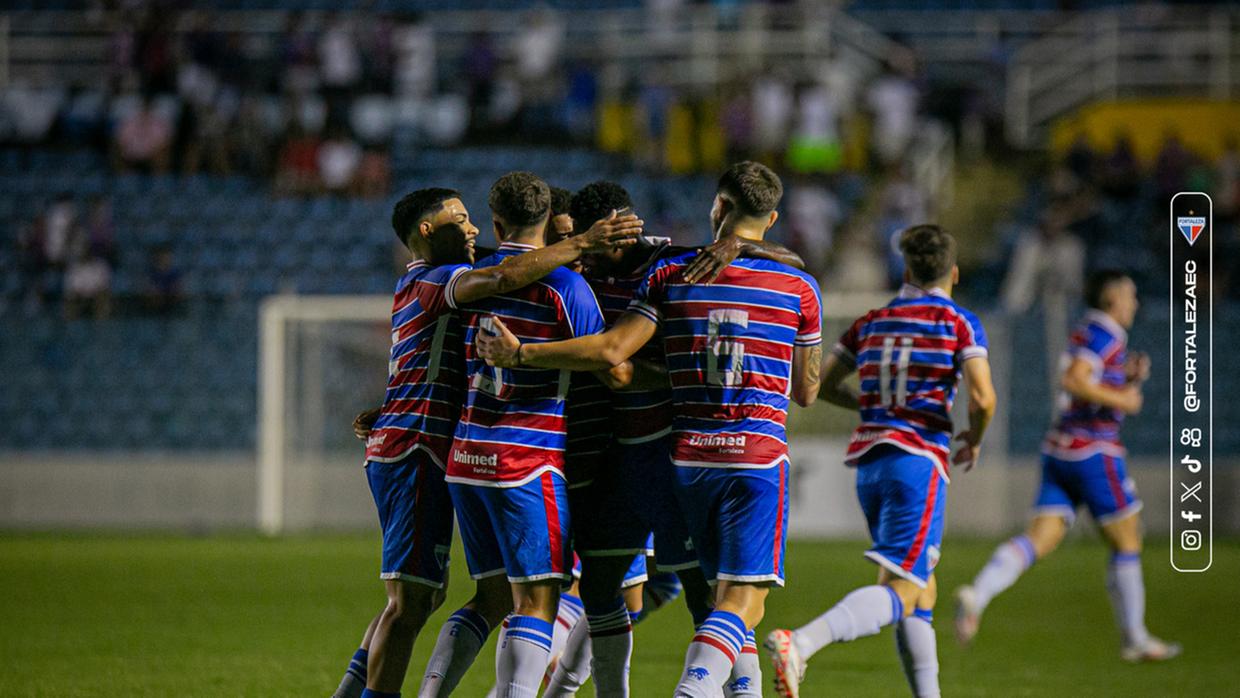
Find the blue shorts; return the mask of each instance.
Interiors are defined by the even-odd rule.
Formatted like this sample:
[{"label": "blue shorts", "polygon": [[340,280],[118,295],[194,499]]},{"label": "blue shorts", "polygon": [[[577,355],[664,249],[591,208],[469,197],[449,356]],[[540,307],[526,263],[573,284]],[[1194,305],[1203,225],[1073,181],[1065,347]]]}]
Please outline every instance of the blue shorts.
[{"label": "blue shorts", "polygon": [[1041,483],[1034,507],[1036,514],[1059,514],[1070,524],[1074,521],[1076,509],[1084,503],[1098,524],[1105,524],[1125,517],[1140,510],[1142,506],[1132,479],[1127,475],[1123,457],[1099,453],[1082,460],[1070,461],[1043,455]]},{"label": "blue shorts", "polygon": [[453,507],[442,470],[422,450],[416,450],[403,460],[392,463],[369,461],[365,468],[368,481],[377,509],[382,532],[381,578],[415,582],[436,588],[443,588],[446,578],[453,528]]},{"label": "blue shorts", "polygon": [[856,486],[859,499],[873,543],[865,556],[895,574],[924,588],[940,558],[948,482],[941,476],[932,460],[920,455],[914,455],[892,446],[881,445],[870,450],[858,463]]},{"label": "blue shorts", "polygon": [[644,443],[612,446],[606,467],[599,469],[592,484],[575,499],[574,519],[577,550],[584,555],[630,555],[647,551],[652,545],[658,570],[675,571],[696,567],[698,559],[674,490],[675,466],[671,464],[669,436]]},{"label": "blue shorts", "polygon": [[506,573],[511,582],[527,582],[549,579],[570,580],[572,564],[566,482],[558,472],[547,471],[531,481],[516,487],[495,487],[453,482],[448,484],[455,507],[470,575],[475,580]]},{"label": "blue shorts", "polygon": [[769,582],[779,586],[784,585],[784,562],[788,514],[788,461],[785,457],[776,465],[758,469],[676,466],[676,492],[705,577],[712,582],[719,580],[756,583]]}]

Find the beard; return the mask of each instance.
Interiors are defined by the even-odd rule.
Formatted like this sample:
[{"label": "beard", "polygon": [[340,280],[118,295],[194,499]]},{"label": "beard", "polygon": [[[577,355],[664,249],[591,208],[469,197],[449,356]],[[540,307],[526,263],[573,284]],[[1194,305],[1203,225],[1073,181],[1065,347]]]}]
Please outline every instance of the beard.
[{"label": "beard", "polygon": [[428,238],[433,264],[437,266],[455,264],[468,264],[474,261],[470,250],[467,244],[467,237],[464,229],[454,223],[447,223],[435,229]]}]

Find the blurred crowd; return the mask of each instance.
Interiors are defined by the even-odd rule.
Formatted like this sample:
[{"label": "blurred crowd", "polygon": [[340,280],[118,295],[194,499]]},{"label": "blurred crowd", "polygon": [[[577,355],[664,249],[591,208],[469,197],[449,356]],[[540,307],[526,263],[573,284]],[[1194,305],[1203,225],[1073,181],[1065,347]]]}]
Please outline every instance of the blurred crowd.
[{"label": "blurred crowd", "polygon": [[[385,13],[288,13],[283,27],[238,27],[228,13],[180,10],[166,2],[134,0],[96,17],[109,39],[106,85],[12,86],[0,104],[0,141],[28,144],[85,143],[108,150],[118,171],[247,174],[269,178],[279,192],[383,196],[390,186],[393,147],[499,142],[593,145],[629,156],[655,173],[714,172],[726,161],[751,156],[811,176],[900,162],[916,134],[919,96],[912,56],[893,55],[887,74],[867,85],[840,60],[809,71],[760,70],[703,94],[658,63],[634,76],[600,59],[579,60],[568,50],[566,16],[544,6],[520,14],[516,34],[477,29],[461,47],[436,46],[446,40],[417,15]],[[649,2],[650,38],[684,2]],[[400,133],[412,136],[394,146]]]},{"label": "blurred crowd", "polygon": [[1024,312],[1038,299],[1051,308],[1078,299],[1089,264],[1128,267],[1159,291],[1166,282],[1170,225],[1168,204],[1174,194],[1183,191],[1212,192],[1214,205],[1214,242],[1218,259],[1212,284],[1220,296],[1240,294],[1240,227],[1240,154],[1234,134],[1223,138],[1221,157],[1211,160],[1189,149],[1177,133],[1169,132],[1153,162],[1143,163],[1136,155],[1130,136],[1118,133],[1109,149],[1099,149],[1082,135],[1052,167],[1039,188],[1036,220],[1022,229],[1015,240],[1002,293],[1003,307],[1014,313]]},{"label": "blurred crowd", "polygon": [[[58,195],[31,221],[19,229],[16,241],[18,263],[19,287],[25,291],[21,300],[27,314],[58,307],[66,319],[81,317],[107,318],[113,311],[113,272],[120,259],[113,222],[111,202],[105,197],[94,197],[87,201],[80,201],[68,192]],[[170,314],[178,311],[182,299],[181,274],[173,262],[171,248],[157,247],[150,251],[142,288],[137,289],[135,311],[153,314]]]}]

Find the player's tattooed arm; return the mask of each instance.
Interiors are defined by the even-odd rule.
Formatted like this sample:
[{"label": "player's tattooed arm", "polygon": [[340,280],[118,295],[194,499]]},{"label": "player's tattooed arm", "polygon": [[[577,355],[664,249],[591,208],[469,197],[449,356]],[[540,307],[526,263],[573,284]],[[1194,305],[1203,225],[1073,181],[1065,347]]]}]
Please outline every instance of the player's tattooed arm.
[{"label": "player's tattooed arm", "polygon": [[754,258],[767,259],[789,265],[801,270],[805,268],[803,259],[795,253],[780,245],[762,240],[757,241],[745,239],[738,236],[727,236],[701,249],[683,272],[684,279],[689,283],[712,283],[724,269],[740,256]]},{"label": "player's tattooed arm", "polygon": [[508,258],[498,265],[466,271],[452,284],[453,300],[458,306],[521,288],[541,279],[558,267],[574,262],[583,254],[636,244],[644,222],[633,215],[618,216],[614,213],[608,217],[595,222],[588,231],[545,247]]},{"label": "player's tattooed arm", "polygon": [[568,340],[540,343],[523,343],[496,317],[490,315],[489,331],[477,332],[475,346],[479,355],[490,365],[503,368],[523,366],[581,371],[607,371],[624,363],[653,337],[656,325],[638,312],[628,312],[619,318],[612,328],[602,333],[583,336]]},{"label": "player's tattooed arm", "polygon": [[968,388],[969,404],[969,428],[956,435],[955,440],[962,443],[953,458],[953,463],[963,468],[966,472],[972,469],[980,456],[980,445],[984,434],[994,414],[996,407],[996,397],[991,376],[989,361],[983,357],[973,357],[963,363],[963,373]]},{"label": "player's tattooed arm", "polygon": [[826,357],[820,389],[818,393],[819,398],[831,404],[851,410],[857,410],[860,406],[858,389],[845,381],[855,370],[855,366],[842,360],[834,352]]},{"label": "player's tattooed arm", "polygon": [[355,418],[352,424],[353,432],[358,439],[366,440],[368,438],[373,426],[381,412],[381,408],[373,408],[361,412]]},{"label": "player's tattooed arm", "polygon": [[1095,377],[1093,365],[1086,359],[1078,357],[1072,360],[1061,379],[1061,387],[1074,398],[1087,402],[1119,410],[1130,415],[1139,413],[1143,407],[1142,385],[1141,381],[1131,381],[1121,388],[1115,388],[1101,384]]},{"label": "player's tattooed arm", "polygon": [[819,393],[821,383],[822,347],[821,343],[809,346],[795,346],[793,354],[791,397],[798,404],[804,407],[812,405]]}]

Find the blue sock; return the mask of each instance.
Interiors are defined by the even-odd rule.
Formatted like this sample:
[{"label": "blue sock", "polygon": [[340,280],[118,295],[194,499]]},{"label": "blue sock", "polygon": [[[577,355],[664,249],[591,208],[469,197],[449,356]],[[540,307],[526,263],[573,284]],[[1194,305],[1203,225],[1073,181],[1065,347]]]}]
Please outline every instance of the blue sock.
[{"label": "blue sock", "polygon": [[362,692],[362,698],[400,698],[400,692],[393,693],[387,692],[383,692],[367,688]]},{"label": "blue sock", "polygon": [[353,655],[345,674],[332,698],[360,698],[365,688],[367,676],[368,650],[360,648]]}]

